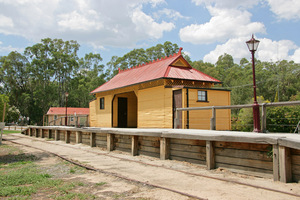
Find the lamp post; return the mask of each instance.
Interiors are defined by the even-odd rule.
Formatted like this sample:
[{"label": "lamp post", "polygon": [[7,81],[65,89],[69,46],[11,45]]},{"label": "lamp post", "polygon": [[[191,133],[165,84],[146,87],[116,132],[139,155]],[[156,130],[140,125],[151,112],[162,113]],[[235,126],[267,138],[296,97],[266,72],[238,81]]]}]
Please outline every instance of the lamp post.
[{"label": "lamp post", "polygon": [[260,123],[259,106],[257,102],[256,89],[255,69],[255,61],[254,56],[255,52],[257,49],[260,41],[255,39],[253,35],[252,34],[252,38],[248,41],[246,43],[250,52],[251,52],[252,56],[252,62],[253,80],[254,98],[253,108],[253,112],[254,130],[252,131],[260,133],[261,132]]},{"label": "lamp post", "polygon": [[65,122],[65,126],[67,126],[67,108],[68,94],[69,96],[68,92],[65,93],[66,101],[66,110],[65,114],[66,112]]}]

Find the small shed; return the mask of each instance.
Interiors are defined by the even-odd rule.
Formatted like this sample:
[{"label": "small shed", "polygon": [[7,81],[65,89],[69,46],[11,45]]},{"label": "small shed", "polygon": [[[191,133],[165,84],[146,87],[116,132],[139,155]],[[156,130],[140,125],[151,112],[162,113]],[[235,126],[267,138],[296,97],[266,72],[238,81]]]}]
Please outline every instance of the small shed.
[{"label": "small shed", "polygon": [[76,124],[82,126],[88,126],[89,119],[89,108],[68,107],[50,107],[47,113],[44,117],[44,124],[49,125],[65,125],[65,122],[66,112],[68,117],[67,122],[68,126],[75,126]]},{"label": "small shed", "polygon": [[[175,109],[185,107],[196,107],[230,105],[230,91],[225,89],[218,89],[214,88],[214,84],[222,84],[220,81],[191,67],[189,63],[184,58],[181,53],[182,47],[179,52],[167,57],[161,58],[148,63],[122,70],[119,69],[119,73],[110,80],[97,88],[90,93],[96,95],[96,100],[90,102],[90,126],[97,127],[119,127],[124,128],[128,127],[133,128],[174,128]],[[180,116],[180,128],[210,129],[210,125],[211,111],[207,110],[203,111],[195,111],[183,112]],[[229,130],[231,125],[230,110],[218,110],[216,124],[218,130]]]}]

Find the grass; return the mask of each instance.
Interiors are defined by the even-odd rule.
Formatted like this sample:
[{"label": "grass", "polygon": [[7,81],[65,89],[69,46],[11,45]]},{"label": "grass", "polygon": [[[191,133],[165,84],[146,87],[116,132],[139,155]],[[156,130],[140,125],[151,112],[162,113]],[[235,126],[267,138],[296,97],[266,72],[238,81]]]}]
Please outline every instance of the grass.
[{"label": "grass", "polygon": [[15,130],[3,130],[3,134],[8,134],[17,133],[21,133],[21,131]]},{"label": "grass", "polygon": [[[8,199],[15,200],[32,199],[32,196],[38,193],[46,194],[47,199],[60,199],[64,200],[71,199],[93,199],[97,198],[94,195],[82,193],[75,192],[71,191],[78,187],[83,187],[86,185],[81,182],[69,183],[60,179],[53,179],[51,175],[43,172],[35,162],[37,159],[34,155],[25,154],[19,149],[15,147],[4,144],[0,146],[0,199],[5,197]],[[79,167],[73,167],[74,173],[78,170],[80,170]]]},{"label": "grass", "polygon": [[107,184],[106,182],[101,182],[94,184],[97,186],[101,186]]}]

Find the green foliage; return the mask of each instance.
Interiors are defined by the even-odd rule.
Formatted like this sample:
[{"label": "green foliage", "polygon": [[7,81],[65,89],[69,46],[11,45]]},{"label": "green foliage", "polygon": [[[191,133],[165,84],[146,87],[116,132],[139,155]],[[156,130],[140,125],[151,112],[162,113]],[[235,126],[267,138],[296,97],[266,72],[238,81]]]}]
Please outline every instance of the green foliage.
[{"label": "green foliage", "polygon": [[[9,97],[3,94],[0,94],[0,121],[1,123],[3,119],[4,103],[6,103],[6,107],[5,112],[6,113],[5,116],[6,118],[7,114],[8,111],[9,107],[8,101],[9,103]],[[6,120],[5,118],[4,120]]]},{"label": "green foliage", "polygon": [[[232,130],[241,131],[245,131],[249,132],[253,131],[253,109],[251,108],[242,108],[238,113],[237,117],[236,115],[233,116],[232,125]],[[268,103],[268,101],[265,101],[263,97],[261,96],[257,98],[258,103]],[[249,104],[253,104],[253,99],[247,103]]]},{"label": "green foliage", "polygon": [[167,41],[163,44],[158,44],[145,50],[145,49],[142,48],[133,50],[121,57],[115,56],[112,57],[111,61],[107,63],[108,66],[112,72],[111,76],[113,76],[117,74],[119,69],[123,70],[132,67],[155,60],[160,59],[166,56],[169,56],[173,54],[178,52],[179,48],[177,44],[172,44],[171,42]]},{"label": "green foliage", "polygon": [[285,106],[281,107],[276,107],[268,108],[267,111],[267,130],[270,132],[278,132],[293,133],[297,125],[300,120],[300,107],[298,106]]}]

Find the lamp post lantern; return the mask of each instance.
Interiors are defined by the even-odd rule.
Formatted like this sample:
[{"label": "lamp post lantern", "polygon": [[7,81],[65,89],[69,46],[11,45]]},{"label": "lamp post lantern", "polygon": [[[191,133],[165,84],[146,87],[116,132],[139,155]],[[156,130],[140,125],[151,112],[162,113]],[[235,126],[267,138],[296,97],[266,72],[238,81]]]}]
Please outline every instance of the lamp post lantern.
[{"label": "lamp post lantern", "polygon": [[66,110],[65,114],[66,112],[65,122],[65,126],[67,126],[67,108],[68,94],[69,96],[68,92],[65,93],[66,101]]},{"label": "lamp post lantern", "polygon": [[256,89],[255,69],[255,61],[254,56],[255,52],[257,49],[260,41],[255,39],[253,35],[252,34],[252,38],[248,41],[246,43],[250,52],[251,52],[252,56],[252,62],[253,80],[254,98],[253,108],[253,112],[254,132],[261,132],[260,123],[259,106],[257,102]]}]

